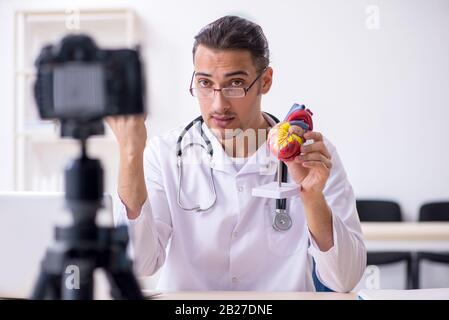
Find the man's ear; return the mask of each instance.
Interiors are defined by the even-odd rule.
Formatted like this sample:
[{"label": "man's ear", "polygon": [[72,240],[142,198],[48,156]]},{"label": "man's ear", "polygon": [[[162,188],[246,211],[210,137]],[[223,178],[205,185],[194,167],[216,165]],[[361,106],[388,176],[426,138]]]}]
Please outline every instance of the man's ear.
[{"label": "man's ear", "polygon": [[262,80],[262,85],[260,91],[261,94],[266,94],[270,89],[272,84],[273,70],[271,67],[268,67],[266,71],[264,73],[261,78]]}]

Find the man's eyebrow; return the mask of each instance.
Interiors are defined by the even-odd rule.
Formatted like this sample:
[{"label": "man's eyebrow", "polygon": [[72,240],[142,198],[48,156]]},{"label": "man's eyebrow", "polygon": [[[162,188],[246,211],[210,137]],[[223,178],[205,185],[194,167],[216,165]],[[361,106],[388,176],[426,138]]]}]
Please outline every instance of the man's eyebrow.
[{"label": "man's eyebrow", "polygon": [[212,77],[212,75],[202,72],[195,72],[195,77],[199,76]]},{"label": "man's eyebrow", "polygon": [[[231,77],[237,75],[243,75],[247,76],[249,75],[248,72],[241,70],[237,71],[236,71],[228,73],[225,74],[225,77]],[[208,77],[212,77],[212,75],[207,73],[201,72],[195,72],[195,77],[200,76]]]},{"label": "man's eyebrow", "polygon": [[243,75],[247,76],[249,75],[246,71],[240,70],[238,71],[232,72],[225,74],[225,77],[231,77],[237,75]]}]

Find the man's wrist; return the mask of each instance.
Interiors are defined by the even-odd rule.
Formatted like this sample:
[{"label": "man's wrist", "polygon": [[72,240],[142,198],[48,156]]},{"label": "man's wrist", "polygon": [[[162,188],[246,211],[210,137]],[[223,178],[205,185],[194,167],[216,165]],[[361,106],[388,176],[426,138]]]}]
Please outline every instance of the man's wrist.
[{"label": "man's wrist", "polygon": [[332,213],[322,192],[317,192],[315,193],[309,193],[306,195],[302,195],[303,204],[306,214],[308,227],[316,243],[321,251],[326,252],[334,245],[332,219]]},{"label": "man's wrist", "polygon": [[324,201],[325,203],[325,198],[323,192],[321,191],[307,190],[301,189],[300,194],[302,201],[305,206],[313,206],[314,204],[318,204],[323,202]]},{"label": "man's wrist", "polygon": [[137,161],[136,160],[140,161],[143,159],[144,149],[145,148],[134,148],[120,147],[119,151],[120,153],[120,159],[128,163],[133,162]]}]

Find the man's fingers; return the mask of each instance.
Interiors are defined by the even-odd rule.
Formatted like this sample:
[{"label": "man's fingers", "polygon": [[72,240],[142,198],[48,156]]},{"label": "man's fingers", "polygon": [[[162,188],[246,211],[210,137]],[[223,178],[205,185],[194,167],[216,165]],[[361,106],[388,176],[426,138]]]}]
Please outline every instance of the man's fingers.
[{"label": "man's fingers", "polygon": [[309,153],[301,155],[298,156],[298,159],[302,161],[309,161],[313,160],[320,161],[327,161],[331,160],[321,153],[317,152],[312,152],[310,153]]},{"label": "man's fingers", "polygon": [[304,138],[306,138],[308,140],[314,140],[315,142],[322,141],[323,141],[323,137],[321,133],[319,132],[312,131],[308,131],[304,134]]},{"label": "man's fingers", "polygon": [[108,117],[104,117],[106,118],[104,119],[108,125],[112,125],[113,121],[114,121],[113,117],[109,116]]},{"label": "man's fingers", "polygon": [[142,122],[144,123],[146,118],[146,114],[141,114],[143,115],[129,115],[111,116],[105,117],[105,121],[111,126],[125,126],[139,124]]},{"label": "man's fingers", "polygon": [[322,162],[327,166],[325,167],[330,168],[332,167],[332,163],[330,159],[326,157],[322,154],[317,152],[313,152],[307,154],[298,156],[295,158],[295,162],[304,163],[304,162],[313,161]]},{"label": "man's fingers", "polygon": [[321,153],[326,157],[330,159],[331,159],[331,156],[324,143],[325,142],[319,141],[308,145],[304,145],[304,143],[301,147],[301,152],[302,154],[306,154],[312,152],[317,152]]},{"label": "man's fingers", "polygon": [[301,164],[305,167],[311,168],[309,167],[323,167],[327,169],[331,169],[331,163],[330,166],[327,166],[326,163],[325,163],[321,161],[306,161]]}]

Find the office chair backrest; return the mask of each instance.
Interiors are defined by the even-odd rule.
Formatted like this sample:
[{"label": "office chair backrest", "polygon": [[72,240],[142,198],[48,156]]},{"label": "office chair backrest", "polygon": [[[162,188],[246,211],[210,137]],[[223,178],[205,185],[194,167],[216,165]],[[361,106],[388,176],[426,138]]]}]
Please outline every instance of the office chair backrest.
[{"label": "office chair backrest", "polygon": [[402,216],[401,209],[398,203],[393,201],[375,200],[356,200],[356,205],[360,220],[367,222],[387,222],[402,221]]},{"label": "office chair backrest", "polygon": [[449,202],[433,202],[429,203],[425,203],[420,207],[419,218],[420,221],[449,221]]}]

